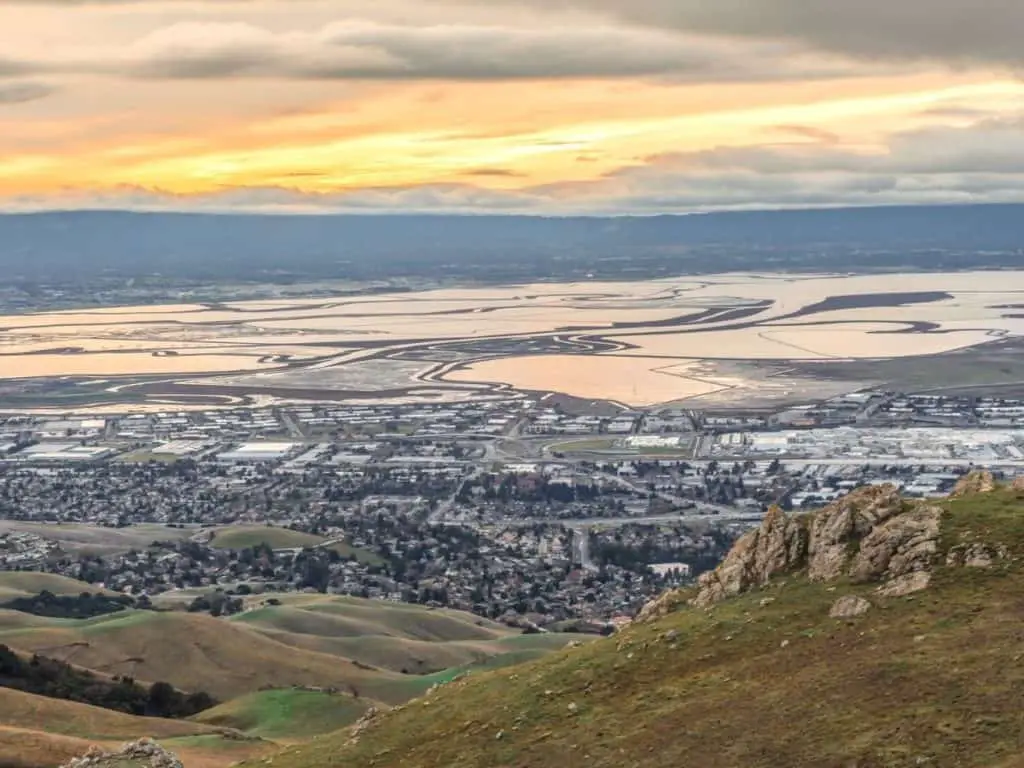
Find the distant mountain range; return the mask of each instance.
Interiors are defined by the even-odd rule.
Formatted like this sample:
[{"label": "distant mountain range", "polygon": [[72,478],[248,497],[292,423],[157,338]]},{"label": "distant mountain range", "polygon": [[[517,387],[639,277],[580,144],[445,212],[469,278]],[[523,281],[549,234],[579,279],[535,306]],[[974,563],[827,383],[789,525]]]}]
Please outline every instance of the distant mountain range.
[{"label": "distant mountain range", "polygon": [[249,280],[312,278],[380,279],[399,276],[466,277],[492,280],[646,276],[745,269],[852,269],[1012,267],[1024,263],[1024,205],[901,207],[719,213],[675,216],[604,218],[555,218],[512,216],[380,215],[276,216],[113,212],[57,212],[0,215],[0,268],[10,282],[165,276],[171,278]]}]

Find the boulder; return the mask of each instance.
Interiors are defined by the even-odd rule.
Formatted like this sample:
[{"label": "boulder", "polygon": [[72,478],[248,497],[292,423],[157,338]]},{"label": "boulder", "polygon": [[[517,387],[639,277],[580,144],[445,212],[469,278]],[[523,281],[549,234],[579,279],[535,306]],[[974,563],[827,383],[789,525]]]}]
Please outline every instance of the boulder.
[{"label": "boulder", "polygon": [[852,619],[866,614],[872,607],[871,603],[867,600],[858,596],[844,596],[835,601],[830,611],[830,617],[838,619]]},{"label": "boulder", "polygon": [[126,744],[117,752],[108,752],[94,746],[84,755],[66,763],[61,768],[105,768],[122,765],[127,761],[156,768],[183,768],[183,765],[176,755],[168,751],[151,739],[144,738],[137,741]]},{"label": "boulder", "polygon": [[644,605],[636,617],[636,621],[641,623],[652,621],[670,614],[680,607],[688,603],[688,598],[684,590],[668,590]]},{"label": "boulder", "polygon": [[990,546],[982,543],[956,545],[950,550],[946,558],[946,564],[953,567],[990,568],[998,561],[1009,557],[1009,550],[1003,545]]},{"label": "boulder", "polygon": [[877,593],[883,597],[894,598],[906,596],[924,590],[929,586],[932,574],[928,571],[916,571],[890,580],[877,589]]}]

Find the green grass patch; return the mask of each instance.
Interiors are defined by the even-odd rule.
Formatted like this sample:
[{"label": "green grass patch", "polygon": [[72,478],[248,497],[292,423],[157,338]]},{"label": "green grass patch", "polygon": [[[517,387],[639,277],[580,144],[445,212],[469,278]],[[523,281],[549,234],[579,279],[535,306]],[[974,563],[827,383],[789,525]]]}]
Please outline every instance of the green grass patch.
[{"label": "green grass patch", "polygon": [[560,453],[567,454],[592,451],[603,451],[612,450],[616,445],[616,440],[607,438],[602,438],[598,439],[589,439],[573,441],[568,441],[547,446],[548,450],[553,453]]},{"label": "green grass patch", "polygon": [[297,740],[335,731],[353,723],[365,712],[369,704],[347,695],[305,690],[284,689],[257,692],[226,703],[198,715],[194,720],[203,724],[234,728],[250,736],[274,740]]},{"label": "green grass patch", "polygon": [[324,548],[337,552],[342,558],[349,559],[353,558],[359,562],[368,565],[384,565],[385,559],[376,553],[362,548],[355,547],[345,542],[339,542],[330,545]]}]

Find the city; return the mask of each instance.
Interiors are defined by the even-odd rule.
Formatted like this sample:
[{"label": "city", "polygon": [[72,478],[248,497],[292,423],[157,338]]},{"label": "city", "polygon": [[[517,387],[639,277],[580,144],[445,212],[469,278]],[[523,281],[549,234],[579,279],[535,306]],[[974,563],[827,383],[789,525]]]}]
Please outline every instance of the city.
[{"label": "city", "polygon": [[738,535],[758,523],[769,506],[813,510],[863,485],[893,483],[908,497],[945,496],[966,472],[983,466],[1009,478],[1024,473],[1024,401],[991,397],[937,397],[868,391],[771,413],[713,414],[680,409],[574,411],[523,395],[486,403],[323,405],[82,417],[7,416],[0,426],[0,569],[49,571],[139,598],[195,594],[198,588],[236,594],[313,591],[461,609],[517,626],[557,627],[580,621],[610,626],[668,587],[689,582],[716,564]]}]

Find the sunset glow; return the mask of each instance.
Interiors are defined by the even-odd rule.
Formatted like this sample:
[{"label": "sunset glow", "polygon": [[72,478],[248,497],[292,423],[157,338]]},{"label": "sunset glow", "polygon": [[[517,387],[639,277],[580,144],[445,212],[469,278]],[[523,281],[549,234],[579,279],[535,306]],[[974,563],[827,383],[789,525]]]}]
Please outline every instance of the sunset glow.
[{"label": "sunset glow", "polygon": [[[800,204],[1024,199],[1024,168],[997,160],[1021,155],[1024,84],[1012,77],[1012,62],[941,54],[876,57],[819,35],[748,34],[730,18],[677,15],[623,13],[616,3],[579,1],[553,13],[540,4],[448,2],[362,4],[309,0],[237,2],[150,0],[143,2],[15,3],[0,9],[0,200],[5,209],[94,206],[325,209],[471,209],[624,212]],[[789,2],[770,0],[764,13],[783,12]],[[979,186],[979,174],[999,179]]]}]

